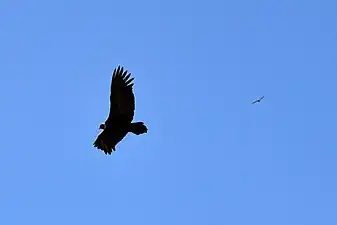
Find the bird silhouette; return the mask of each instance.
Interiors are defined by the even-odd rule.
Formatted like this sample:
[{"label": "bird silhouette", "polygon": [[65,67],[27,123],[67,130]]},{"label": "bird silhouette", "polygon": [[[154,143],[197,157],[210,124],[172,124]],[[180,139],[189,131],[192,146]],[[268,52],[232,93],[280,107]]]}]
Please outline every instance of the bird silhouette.
[{"label": "bird silhouette", "polygon": [[118,66],[113,72],[111,84],[110,99],[110,110],[109,115],[105,123],[101,124],[99,127],[102,131],[92,145],[97,148],[101,150],[106,154],[110,154],[116,150],[116,146],[128,133],[132,133],[136,135],[139,135],[147,133],[148,129],[144,123],[140,121],[138,122],[132,122],[134,117],[135,105],[135,97],[133,91],[133,82],[134,78],[131,78],[131,73],[130,73],[122,67]]},{"label": "bird silhouette", "polygon": [[262,97],[257,100],[256,100],[253,102],[251,103],[253,104],[261,102],[262,99],[264,99],[264,96],[262,96]]}]

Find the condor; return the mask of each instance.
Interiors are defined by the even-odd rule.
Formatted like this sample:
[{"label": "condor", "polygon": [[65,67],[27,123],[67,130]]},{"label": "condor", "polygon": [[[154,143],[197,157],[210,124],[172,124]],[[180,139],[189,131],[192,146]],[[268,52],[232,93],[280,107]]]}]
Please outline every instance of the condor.
[{"label": "condor", "polygon": [[143,122],[132,122],[134,116],[135,106],[135,99],[133,91],[133,82],[134,78],[130,78],[131,74],[121,66],[117,66],[119,67],[113,71],[111,84],[110,97],[110,110],[109,115],[104,124],[100,124],[99,129],[103,130],[96,139],[93,144],[95,148],[102,150],[106,154],[111,155],[112,151],[116,151],[116,145],[130,132],[137,135],[147,133],[148,129]]}]

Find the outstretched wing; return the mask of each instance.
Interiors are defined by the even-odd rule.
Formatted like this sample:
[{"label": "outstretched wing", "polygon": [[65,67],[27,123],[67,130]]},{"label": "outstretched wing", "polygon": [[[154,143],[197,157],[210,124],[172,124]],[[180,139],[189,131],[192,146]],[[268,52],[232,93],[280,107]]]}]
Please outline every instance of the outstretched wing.
[{"label": "outstretched wing", "polygon": [[135,104],[135,99],[133,91],[133,82],[134,78],[130,78],[131,74],[126,70],[122,67],[118,66],[118,69],[115,68],[113,72],[111,84],[110,103],[110,109],[109,116],[106,122],[112,120],[122,118],[128,122],[132,122],[134,116]]},{"label": "outstretched wing", "polygon": [[126,136],[122,134],[113,134],[107,130],[105,129],[104,131],[100,133],[96,139],[93,144],[97,149],[104,151],[105,154],[109,154],[109,155],[114,151],[116,150],[116,145]]},{"label": "outstretched wing", "polygon": [[254,104],[260,102],[261,102],[261,101],[264,97],[263,95],[262,97],[257,100],[256,100],[253,102],[251,103]]},{"label": "outstretched wing", "polygon": [[98,135],[98,136],[94,142],[93,145],[98,149],[104,151],[105,154],[109,154],[109,155],[116,149],[112,148],[115,146],[114,145],[113,143],[109,143],[111,142],[109,138],[106,137],[106,134],[104,130],[102,133]]}]

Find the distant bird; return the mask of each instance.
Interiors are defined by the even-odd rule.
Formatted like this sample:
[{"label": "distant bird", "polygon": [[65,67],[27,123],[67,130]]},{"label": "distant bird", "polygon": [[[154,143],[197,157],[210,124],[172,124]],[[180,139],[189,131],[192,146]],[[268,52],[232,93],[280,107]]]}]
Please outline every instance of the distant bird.
[{"label": "distant bird", "polygon": [[264,99],[264,96],[262,96],[262,97],[257,100],[256,100],[253,102],[251,103],[253,104],[261,102],[262,99]]},{"label": "distant bird", "polygon": [[148,129],[143,122],[132,122],[134,116],[135,106],[135,99],[133,91],[133,82],[134,78],[130,78],[131,74],[121,66],[117,66],[119,67],[113,71],[111,84],[110,97],[110,110],[109,115],[104,124],[100,124],[99,129],[103,130],[98,136],[92,145],[97,148],[101,150],[106,154],[111,155],[112,151],[116,151],[116,145],[130,132],[137,135],[147,133]]}]

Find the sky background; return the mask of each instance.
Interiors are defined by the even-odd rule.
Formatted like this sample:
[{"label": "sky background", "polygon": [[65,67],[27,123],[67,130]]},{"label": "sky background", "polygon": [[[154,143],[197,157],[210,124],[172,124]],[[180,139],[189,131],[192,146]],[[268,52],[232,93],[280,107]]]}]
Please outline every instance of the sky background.
[{"label": "sky background", "polygon": [[[282,1],[250,0],[226,1],[177,1],[110,1],[106,0],[88,1],[17,1],[1,0],[0,5],[0,91],[1,105],[0,116],[1,134],[0,169],[0,225],[62,225],[85,224],[152,225],[337,225],[337,119],[337,1],[287,0]],[[136,112],[135,121],[145,121],[150,133],[141,136],[129,135],[117,146],[117,151],[109,157],[91,146],[99,132],[98,127],[108,116],[111,73],[118,64],[124,65],[135,78]],[[261,104],[252,105],[251,102],[262,95],[266,97]]]}]

